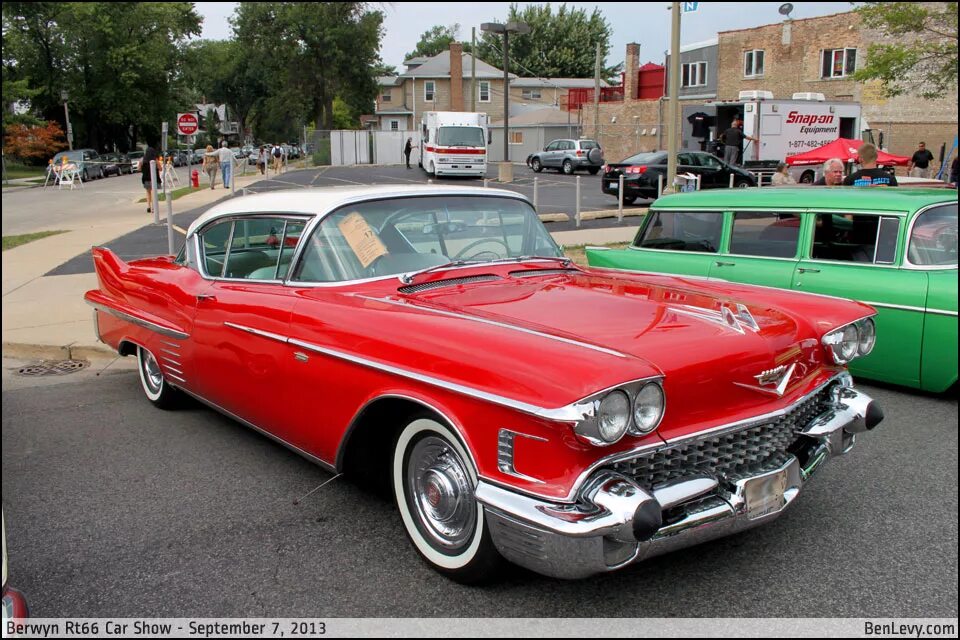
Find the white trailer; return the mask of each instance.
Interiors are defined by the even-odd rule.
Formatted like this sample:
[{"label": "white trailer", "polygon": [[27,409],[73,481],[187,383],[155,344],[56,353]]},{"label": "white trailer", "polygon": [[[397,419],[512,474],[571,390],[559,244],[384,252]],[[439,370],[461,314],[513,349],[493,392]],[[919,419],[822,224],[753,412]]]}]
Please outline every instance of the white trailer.
[{"label": "white trailer", "polygon": [[[745,140],[743,153],[742,166],[748,170],[768,172],[775,170],[777,164],[788,157],[814,149],[840,138],[859,139],[864,134],[859,103],[840,101],[826,101],[820,93],[797,93],[789,100],[776,100],[768,91],[741,91],[737,101],[721,101],[684,109],[684,124],[683,147],[715,151],[722,158],[722,148],[716,140],[732,123],[735,116],[743,117],[743,132],[758,141]],[[713,120],[706,139],[693,139],[693,125],[687,119],[697,112],[702,112]],[[817,167],[796,167],[790,171],[799,182],[814,182]],[[703,126],[696,133],[704,134]]]},{"label": "white trailer", "polygon": [[488,117],[486,113],[430,111],[423,113],[421,122],[420,165],[427,173],[438,177],[442,175],[462,175],[483,177],[486,171],[488,136]]}]

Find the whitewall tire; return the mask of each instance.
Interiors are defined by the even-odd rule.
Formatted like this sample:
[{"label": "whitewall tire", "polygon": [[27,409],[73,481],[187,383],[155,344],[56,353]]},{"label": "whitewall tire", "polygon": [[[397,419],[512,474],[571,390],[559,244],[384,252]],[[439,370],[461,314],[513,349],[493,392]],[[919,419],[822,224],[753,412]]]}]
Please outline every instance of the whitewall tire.
[{"label": "whitewall tire", "polygon": [[138,346],[137,351],[138,369],[142,388],[148,400],[159,408],[164,409],[174,408],[179,398],[177,390],[170,386],[164,377],[157,360],[149,350]]}]

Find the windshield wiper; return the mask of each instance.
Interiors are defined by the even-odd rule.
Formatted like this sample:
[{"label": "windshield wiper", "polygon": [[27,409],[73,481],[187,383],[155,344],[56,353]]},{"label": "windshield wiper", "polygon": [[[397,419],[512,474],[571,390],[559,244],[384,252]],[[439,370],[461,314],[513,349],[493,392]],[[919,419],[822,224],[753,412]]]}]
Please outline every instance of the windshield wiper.
[{"label": "windshield wiper", "polygon": [[399,280],[404,284],[411,284],[416,276],[438,270],[454,267],[462,266],[473,263],[472,261],[462,260],[454,260],[441,264],[435,265],[422,269],[410,272],[404,273],[398,275]]},{"label": "windshield wiper", "polygon": [[445,263],[406,273],[400,274],[398,277],[403,284],[410,285],[417,276],[439,270],[455,267],[470,265],[507,263],[512,262],[518,263],[533,260],[560,261],[564,268],[572,266],[572,260],[567,257],[526,255],[485,261],[455,260]]}]

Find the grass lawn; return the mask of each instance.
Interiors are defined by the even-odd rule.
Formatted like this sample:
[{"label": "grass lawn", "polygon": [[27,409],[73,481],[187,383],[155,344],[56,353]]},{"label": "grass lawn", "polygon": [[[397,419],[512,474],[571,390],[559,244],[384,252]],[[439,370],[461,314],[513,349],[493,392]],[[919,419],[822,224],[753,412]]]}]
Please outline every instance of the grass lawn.
[{"label": "grass lawn", "polygon": [[[186,186],[172,191],[172,199],[175,200],[185,195],[202,190],[203,187],[194,188],[190,186]],[[166,195],[162,190],[159,195],[159,202],[165,202],[165,197]],[[146,203],[146,196],[137,201],[140,203]]]},{"label": "grass lawn", "polygon": [[47,231],[20,235],[8,236],[2,236],[2,250],[5,251],[30,242],[54,235],[65,233],[65,231],[59,230]]},{"label": "grass lawn", "polygon": [[[573,262],[581,266],[588,266],[585,253],[585,245],[577,245],[573,246],[565,246],[563,249],[566,256],[573,260]],[[630,242],[620,242],[618,243],[611,243],[603,245],[589,245],[592,246],[601,246],[608,247],[612,249],[622,249],[629,246]]]},{"label": "grass lawn", "polygon": [[11,179],[38,177],[43,178],[46,174],[46,167],[41,166],[39,167],[28,166],[7,162],[5,166],[5,177]]},{"label": "grass lawn", "polygon": [[2,185],[3,188],[21,187],[32,185],[42,185],[45,180],[42,176],[41,178],[32,179],[26,182],[27,183],[22,182],[12,183],[3,182]]}]

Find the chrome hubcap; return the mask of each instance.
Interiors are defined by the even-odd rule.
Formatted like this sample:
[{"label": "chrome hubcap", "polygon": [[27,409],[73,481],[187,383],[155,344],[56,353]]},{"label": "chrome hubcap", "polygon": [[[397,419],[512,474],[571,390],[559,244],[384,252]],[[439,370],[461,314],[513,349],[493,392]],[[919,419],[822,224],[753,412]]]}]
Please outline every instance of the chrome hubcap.
[{"label": "chrome hubcap", "polygon": [[457,549],[470,541],[476,523],[477,511],[469,476],[462,461],[455,451],[443,439],[430,436],[420,440],[412,449],[407,468],[406,481],[409,497],[422,529],[436,545],[447,550]]},{"label": "chrome hubcap", "polygon": [[158,364],[153,355],[148,351],[144,350],[144,369],[146,382],[153,392],[158,392],[161,388],[163,381],[163,376]]}]

